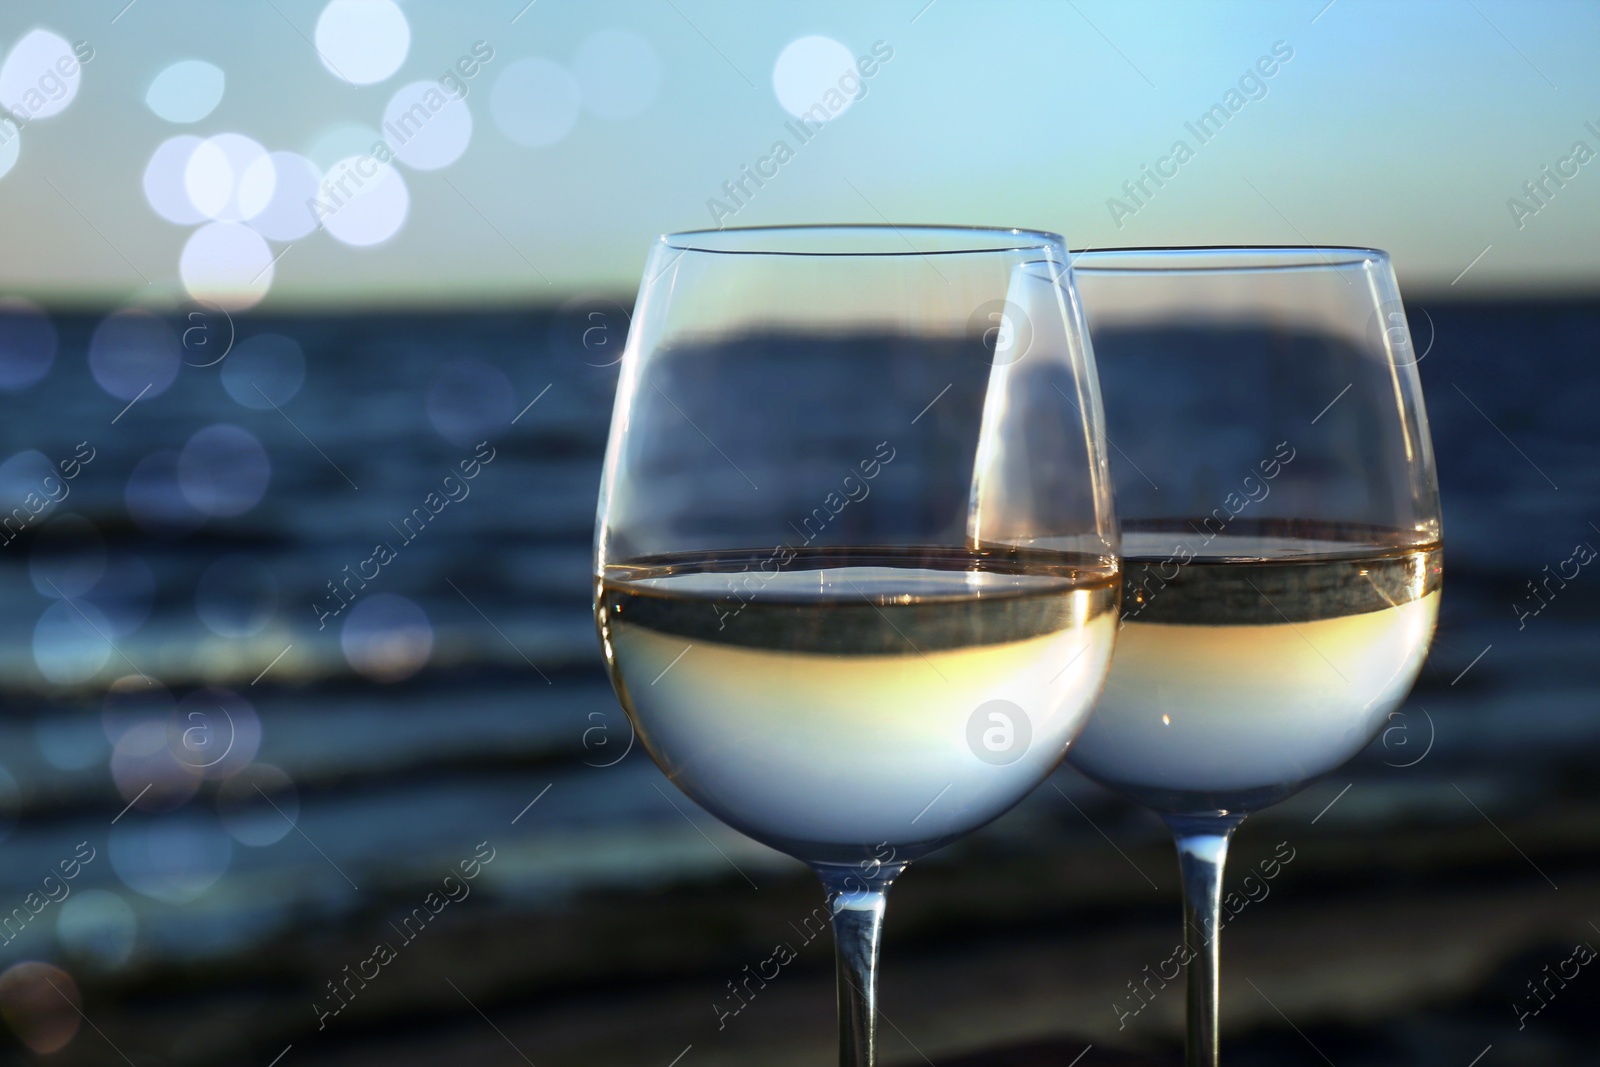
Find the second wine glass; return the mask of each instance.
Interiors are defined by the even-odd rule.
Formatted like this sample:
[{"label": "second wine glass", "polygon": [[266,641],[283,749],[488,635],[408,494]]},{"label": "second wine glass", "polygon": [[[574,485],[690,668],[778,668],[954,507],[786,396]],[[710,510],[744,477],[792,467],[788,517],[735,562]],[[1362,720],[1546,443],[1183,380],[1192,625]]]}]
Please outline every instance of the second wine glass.
[{"label": "second wine glass", "polygon": [[909,862],[987,823],[1021,800],[1060,762],[1100,690],[1113,645],[1120,573],[1093,365],[1059,237],[1027,231],[865,226],[732,230],[667,236],[652,250],[627,344],[603,476],[596,538],[596,616],[613,683],[647,750],[674,784],[729,825],[812,866],[825,887],[836,945],[841,1065],[867,1067],[874,1061],[877,955],[887,888]]},{"label": "second wine glass", "polygon": [[1440,519],[1434,464],[1411,339],[1388,256],[1377,250],[1340,248],[1114,249],[1074,254],[1073,267],[1100,360],[1126,560],[1122,628],[1103,699],[1070,758],[1080,771],[1162,814],[1175,836],[1185,886],[1189,1067],[1216,1067],[1222,872],[1230,837],[1246,814],[1289,797],[1364,748],[1406,696],[1425,658],[1437,616],[1441,576]]}]

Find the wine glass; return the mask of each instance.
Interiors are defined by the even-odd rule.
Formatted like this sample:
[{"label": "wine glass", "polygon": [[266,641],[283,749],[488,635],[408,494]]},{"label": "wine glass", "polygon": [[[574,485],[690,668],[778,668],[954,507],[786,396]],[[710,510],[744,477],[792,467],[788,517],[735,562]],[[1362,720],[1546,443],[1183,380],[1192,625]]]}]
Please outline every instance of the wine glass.
[{"label": "wine glass", "polygon": [[837,950],[841,1064],[862,1067],[874,1062],[876,964],[886,890],[909,862],[989,822],[1021,800],[1058,764],[1100,692],[1114,640],[1120,570],[1093,362],[1058,236],[1024,231],[943,227],[827,226],[733,229],[663,236],[651,251],[625,351],[600,493],[595,556],[597,625],[615,689],[650,755],[676,786],[729,825],[812,866],[825,887]]},{"label": "wine glass", "polygon": [[1441,526],[1435,469],[1412,343],[1388,255],[1355,248],[1180,248],[1090,251],[1073,255],[1073,268],[1101,368],[1125,558],[1122,625],[1103,698],[1069,759],[1083,773],[1161,814],[1176,838],[1184,887],[1188,976],[1188,1065],[1216,1067],[1221,881],[1230,836],[1246,814],[1285,799],[1361,751],[1407,694],[1426,656],[1439,608]]}]

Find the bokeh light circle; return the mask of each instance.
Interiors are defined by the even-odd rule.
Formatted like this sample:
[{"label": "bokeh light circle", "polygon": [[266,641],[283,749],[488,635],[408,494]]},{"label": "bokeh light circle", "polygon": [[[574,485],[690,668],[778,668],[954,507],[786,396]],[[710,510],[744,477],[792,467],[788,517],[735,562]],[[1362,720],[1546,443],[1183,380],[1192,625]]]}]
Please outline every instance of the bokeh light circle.
[{"label": "bokeh light circle", "polygon": [[0,974],[0,1014],[20,1042],[34,1053],[44,1055],[60,1051],[72,1041],[81,1024],[82,997],[75,981],[68,972],[52,964],[35,961],[26,961],[12,965]]},{"label": "bokeh light circle", "polygon": [[130,516],[145,532],[161,537],[175,537],[193,531],[204,523],[207,515],[190,504],[180,485],[178,469],[179,453],[174,451],[162,451],[143,457],[130,473],[124,495],[125,504]]},{"label": "bokeh light circle", "polygon": [[633,32],[621,29],[607,28],[594,33],[580,45],[572,60],[572,74],[580,90],[583,107],[602,118],[616,120],[629,118],[645,112],[656,99],[660,83],[662,67],[655,49],[648,41]]},{"label": "bokeh light circle", "polygon": [[12,48],[0,68],[0,106],[17,118],[31,121],[51,117],[65,110],[74,101],[81,79],[81,66],[70,43],[59,35],[45,29],[35,29],[23,36]]},{"label": "bokeh light circle", "polygon": [[0,391],[15,392],[31,387],[47,374],[55,358],[58,345],[58,334],[50,318],[37,304],[20,297],[0,297]]},{"label": "bokeh light circle", "polygon": [[429,420],[440,435],[453,444],[463,446],[474,444],[495,436],[508,427],[514,414],[514,389],[508,377],[495,366],[475,357],[460,357],[449,362],[437,372],[428,391],[426,405]]},{"label": "bokeh light circle", "polygon": [[581,100],[579,85],[565,67],[544,58],[524,58],[513,61],[500,72],[491,91],[490,108],[496,125],[507,138],[519,144],[531,147],[541,147],[558,142],[570,133],[578,118]]},{"label": "bokeh light circle", "polygon": [[78,685],[94,677],[110,660],[114,652],[108,639],[111,624],[97,608],[88,602],[55,600],[46,607],[35,625],[33,637],[33,654],[36,667],[48,682],[59,685]]},{"label": "bokeh light circle", "polygon": [[322,224],[335,239],[345,244],[359,247],[381,243],[394,235],[404,223],[409,212],[410,198],[406,184],[393,166],[379,163],[372,156],[354,156],[339,161],[330,168],[320,187],[317,213]]},{"label": "bokeh light circle", "polygon": [[138,920],[133,909],[118,893],[103,889],[86,889],[78,891],[62,903],[56,918],[56,938],[69,953],[103,968],[116,968],[126,963],[132,955],[137,941]]},{"label": "bokeh light circle", "polygon": [[147,164],[143,176],[143,190],[150,207],[163,219],[179,225],[192,225],[202,221],[207,217],[190,198],[185,181],[188,164],[203,139],[195,135],[185,134],[167,139],[159,145]]},{"label": "bokeh light circle", "polygon": [[171,811],[182,806],[196,794],[204,777],[203,771],[180,759],[172,735],[176,719],[175,714],[166,721],[138,721],[123,731],[114,744],[109,763],[112,780],[125,802],[142,812]]},{"label": "bokeh light circle", "polygon": [[145,103],[157,116],[169,122],[183,124],[196,122],[206,117],[219,105],[224,95],[226,78],[222,69],[206,61],[191,59],[177,62],[167,67],[154,78],[145,95]]},{"label": "bokeh light circle", "polygon": [[207,516],[233,517],[250,510],[263,498],[270,480],[271,465],[265,450],[256,437],[242,428],[229,424],[217,424],[195,432],[178,455],[177,476],[180,490],[191,506]]},{"label": "bokeh light circle", "polygon": [[438,81],[417,81],[402,87],[391,98],[384,111],[383,123],[391,149],[398,160],[415,169],[430,170],[443,168],[458,160],[468,147],[473,131],[473,118],[465,100],[446,91]]},{"label": "bokeh light circle", "polygon": [[383,81],[397,71],[408,54],[412,32],[403,12],[392,0],[331,0],[319,15],[314,34],[315,46],[324,66],[337,77],[356,85],[367,85]]},{"label": "bokeh light circle", "polygon": [[250,227],[273,241],[293,241],[311,232],[318,226],[317,217],[309,205],[318,193],[323,174],[310,159],[292,152],[275,151],[253,162],[245,173],[245,184],[253,187],[262,181],[259,171],[270,168],[274,177],[271,199],[249,221]]},{"label": "bokeh light circle", "polygon": [[272,571],[258,559],[250,555],[235,554],[222,557],[207,567],[198,580],[195,596],[196,611],[202,623],[212,632],[222,637],[239,638],[251,636],[263,629],[272,616],[277,604],[278,584]]},{"label": "bokeh light circle", "polygon": [[265,148],[253,139],[241,134],[229,132],[207,138],[195,147],[185,166],[184,183],[188,198],[205,216],[216,220],[237,222],[252,218],[263,210],[272,199],[276,176]]},{"label": "bokeh light circle", "polygon": [[305,153],[306,157],[322,172],[329,170],[336,163],[348,157],[369,154],[384,138],[375,127],[361,123],[345,122],[326,127],[317,136]]},{"label": "bokeh light circle", "polygon": [[181,350],[177,336],[164,318],[140,309],[125,309],[108,315],[96,329],[90,341],[88,356],[91,372],[97,383],[110,395],[124,401],[147,400],[159,395],[171,385],[180,370]]},{"label": "bokeh light circle", "polygon": [[424,666],[432,650],[433,628],[424,610],[412,601],[394,594],[380,593],[359,600],[351,609],[341,630],[341,647],[352,668],[367,678],[380,682],[393,682],[409,677]]},{"label": "bokeh light circle", "polygon": [[210,302],[226,310],[239,310],[253,306],[267,294],[275,275],[274,257],[264,238],[249,226],[232,222],[211,222],[194,231],[185,243],[179,262],[179,274],[187,290],[195,299]]},{"label": "bokeh light circle", "polygon": [[[55,466],[44,454],[35,450],[26,450],[15,454],[0,463],[0,511],[7,513],[18,507],[29,508],[29,495],[33,494],[36,501],[44,502],[36,516],[46,514],[57,504],[50,496],[62,497],[63,490],[51,488],[62,480]],[[8,528],[3,535],[9,537],[14,536]]]},{"label": "bokeh light circle", "polygon": [[231,398],[242,406],[255,410],[269,410],[287,403],[300,391],[305,375],[305,358],[300,345],[291,338],[278,334],[266,333],[253,336],[240,343],[222,366],[220,376],[223,387]]},{"label": "bokeh light circle", "polygon": [[279,768],[268,764],[254,763],[223,782],[217,794],[217,806],[223,825],[237,842],[252,847],[263,847],[276,843],[292,830],[292,821],[298,819],[300,807],[298,794],[290,777]]},{"label": "bokeh light circle", "polygon": [[147,819],[125,818],[111,828],[107,850],[112,868],[129,888],[143,895],[166,903],[183,904],[195,900],[224,874],[232,858],[232,839],[213,814],[192,808]]},{"label": "bokeh light circle", "polygon": [[[782,107],[792,115],[817,121],[841,114],[853,104],[854,98],[839,87],[846,75],[857,75],[856,60],[847,47],[838,41],[825,36],[813,35],[799,38],[791,42],[782,50],[774,64],[772,78],[774,91]],[[836,93],[844,102],[835,108],[829,92]],[[820,113],[811,111],[819,104],[825,105]]]}]

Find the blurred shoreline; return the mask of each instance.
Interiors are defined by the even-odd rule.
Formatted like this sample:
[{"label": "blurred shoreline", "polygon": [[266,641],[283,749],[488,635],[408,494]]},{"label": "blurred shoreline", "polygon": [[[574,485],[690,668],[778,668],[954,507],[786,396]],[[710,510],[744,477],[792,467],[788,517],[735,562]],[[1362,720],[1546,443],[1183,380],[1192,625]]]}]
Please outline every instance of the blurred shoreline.
[{"label": "blurred shoreline", "polygon": [[[436,976],[445,973],[543,1062],[667,1062],[691,1042],[703,1063],[825,1059],[832,1005],[823,947],[809,946],[776,987],[717,1039],[710,1004],[741,965],[769,955],[785,921],[816,906],[807,873],[692,809],[674,810],[609,690],[592,626],[590,544],[599,471],[626,321],[625,305],[597,300],[556,311],[234,316],[234,350],[211,365],[172,322],[173,363],[91,368],[100,315],[54,314],[55,359],[38,384],[10,394],[0,491],[31,482],[34,451],[54,461],[87,438],[98,451],[65,498],[0,556],[0,737],[6,856],[0,898],[17,901],[80,840],[100,850],[64,900],[4,947],[7,962],[48,958],[69,969],[118,1043],[180,1064],[226,1062],[311,1038],[318,987],[485,838],[499,851],[473,890],[318,1037],[304,1062],[419,1063],[473,1048],[474,1063],[518,1062]],[[1432,658],[1404,711],[1357,762],[1244,828],[1237,871],[1287,839],[1298,859],[1230,932],[1230,983],[1252,978],[1292,1020],[1339,1047],[1338,1064],[1464,1063],[1501,1029],[1462,1056],[1455,1036],[1411,1060],[1394,1051],[1436,1032],[1473,1033],[1475,1006],[1523,957],[1584,936],[1577,907],[1594,878],[1600,795],[1588,770],[1598,746],[1600,601],[1573,589],[1520,629],[1513,609],[1546,566],[1597,535],[1587,506],[1600,496],[1600,448],[1591,429],[1600,299],[1433,303],[1421,295],[1410,309],[1428,308],[1437,338],[1422,366],[1446,506],[1443,614]],[[930,1056],[1051,1033],[1171,1057],[1179,997],[1169,992],[1119,1033],[1112,1009],[1144,966],[1169,956],[1178,924],[1170,848],[1154,820],[1064,770],[1025,803],[970,839],[919,865],[897,890],[889,924],[885,1008]],[[1301,1054],[1292,1034],[1245,984],[1226,994],[1241,1065]],[[1575,993],[1540,1017],[1523,1062],[1582,1064],[1596,1034],[1565,1014],[1593,1002]],[[403,546],[391,528],[484,441],[496,451],[465,496]],[[313,605],[386,538],[399,550],[347,609],[319,631]],[[46,577],[104,626],[114,650],[77,623]],[[103,1062],[87,1034],[56,1062]],[[166,369],[170,385],[131,402],[145,371]],[[1510,1019],[1515,988],[1481,1010]],[[205,743],[187,750],[173,739],[200,725]],[[1016,998],[982,991],[1013,975]],[[922,1063],[909,1044],[891,1059]]]}]

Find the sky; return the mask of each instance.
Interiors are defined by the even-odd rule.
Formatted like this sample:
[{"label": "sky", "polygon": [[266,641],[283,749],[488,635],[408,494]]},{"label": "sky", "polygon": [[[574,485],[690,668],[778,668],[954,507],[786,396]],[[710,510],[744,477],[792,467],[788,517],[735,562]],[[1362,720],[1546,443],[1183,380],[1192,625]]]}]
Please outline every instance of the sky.
[{"label": "sky", "polygon": [[485,0],[447,4],[438,0],[84,0],[73,5],[10,2],[0,12],[0,101],[18,120],[0,124],[0,293],[56,306],[161,305],[194,298],[259,309],[529,305],[597,291],[631,294],[657,234],[706,226],[822,222],[955,223],[1039,228],[1063,233],[1071,247],[1238,244],[1335,244],[1387,248],[1407,292],[1528,296],[1594,293],[1600,281],[1600,4],[1554,0],[1288,0],[1272,3],[878,0],[832,3],[737,3],[732,0]]}]

